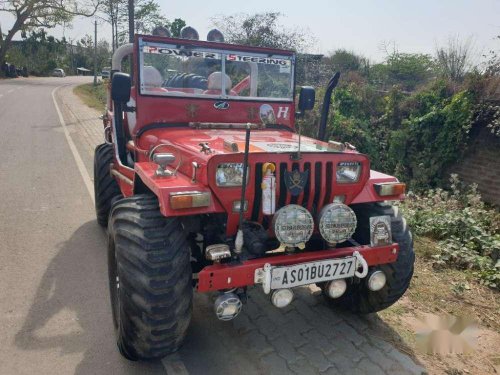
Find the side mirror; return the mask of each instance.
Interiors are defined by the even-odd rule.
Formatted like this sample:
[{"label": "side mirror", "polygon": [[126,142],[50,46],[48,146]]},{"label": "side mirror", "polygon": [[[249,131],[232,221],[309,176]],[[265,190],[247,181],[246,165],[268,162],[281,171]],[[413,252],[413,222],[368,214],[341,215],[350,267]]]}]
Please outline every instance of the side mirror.
[{"label": "side mirror", "polygon": [[314,108],[315,100],[315,91],[313,87],[309,86],[303,86],[300,91],[299,98],[298,108],[301,114],[308,110],[312,110]]},{"label": "side mirror", "polygon": [[112,80],[111,91],[111,96],[113,101],[121,103],[125,103],[130,100],[131,88],[131,80],[129,75],[121,72],[117,72],[113,74]]}]

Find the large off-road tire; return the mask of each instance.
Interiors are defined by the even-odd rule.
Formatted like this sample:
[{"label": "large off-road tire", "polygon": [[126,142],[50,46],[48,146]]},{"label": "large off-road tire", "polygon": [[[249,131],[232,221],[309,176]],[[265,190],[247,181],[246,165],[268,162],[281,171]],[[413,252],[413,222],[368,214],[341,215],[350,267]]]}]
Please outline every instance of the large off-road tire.
[{"label": "large off-road tire", "polygon": [[99,145],[95,148],[94,159],[94,181],[95,207],[96,215],[98,224],[107,228],[108,218],[113,200],[120,196],[121,192],[117,182],[115,180],[110,174],[110,165],[113,161],[113,146],[105,143]]},{"label": "large off-road tire", "polygon": [[179,220],[175,218],[167,218],[161,215],[157,198],[152,196],[141,195],[119,200],[112,207],[109,223],[108,269],[112,310],[118,348],[123,356],[131,360],[144,360],[161,358],[177,350],[182,343],[191,318],[193,291],[189,249],[187,239]]},{"label": "large off-road tire", "polygon": [[364,279],[357,283],[351,283],[343,296],[338,299],[332,300],[331,303],[356,313],[366,314],[376,312],[385,309],[400,299],[408,288],[413,275],[415,255],[413,249],[413,241],[411,233],[404,219],[399,211],[398,207],[393,207],[389,205],[373,204],[365,204],[352,207],[357,215],[358,225],[354,238],[362,244],[369,244],[370,240],[369,217],[387,215],[391,217],[391,228],[393,241],[399,244],[400,248],[397,261],[393,263],[379,266],[379,269],[383,271],[386,275],[387,279],[386,285],[380,291],[374,292],[369,290]]}]

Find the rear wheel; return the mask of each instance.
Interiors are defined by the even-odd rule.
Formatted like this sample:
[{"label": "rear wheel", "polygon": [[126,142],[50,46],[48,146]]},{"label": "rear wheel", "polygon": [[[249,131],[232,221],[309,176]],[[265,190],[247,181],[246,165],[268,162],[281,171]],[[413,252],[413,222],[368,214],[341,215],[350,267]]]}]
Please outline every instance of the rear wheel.
[{"label": "rear wheel", "polygon": [[123,356],[131,360],[141,360],[161,358],[177,350],[182,343],[191,318],[193,292],[191,282],[192,277],[190,261],[190,253],[186,237],[178,218],[166,218],[161,215],[156,197],[141,195],[130,198],[125,198],[115,203],[111,212],[108,232],[109,236],[108,259],[110,294],[117,344]]},{"label": "rear wheel", "polygon": [[113,161],[113,146],[109,144],[105,143],[97,146],[95,150],[94,159],[94,182],[95,206],[97,221],[101,226],[106,227],[111,206],[112,203],[116,198],[121,196],[121,191],[116,181],[110,174],[110,165]]},{"label": "rear wheel", "polygon": [[385,286],[379,291],[374,292],[369,290],[364,279],[357,283],[355,282],[349,285],[344,295],[338,299],[330,300],[333,305],[340,306],[353,312],[365,314],[379,311],[387,308],[401,298],[409,286],[413,274],[415,255],[413,249],[413,239],[405,220],[401,215],[398,208],[387,205],[373,204],[364,204],[352,207],[356,213],[358,221],[358,227],[354,236],[357,241],[364,244],[370,243],[370,237],[369,218],[375,216],[381,216],[385,215],[390,216],[393,241],[399,244],[400,249],[396,262],[379,266],[378,269],[382,270],[386,275],[387,280]]}]

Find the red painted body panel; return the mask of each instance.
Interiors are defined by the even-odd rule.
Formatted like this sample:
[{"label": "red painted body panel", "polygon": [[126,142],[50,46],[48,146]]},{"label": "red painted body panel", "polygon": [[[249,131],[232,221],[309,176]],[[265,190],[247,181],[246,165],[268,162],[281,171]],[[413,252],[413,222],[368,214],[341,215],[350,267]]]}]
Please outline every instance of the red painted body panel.
[{"label": "red painted body panel", "polygon": [[396,261],[400,247],[395,243],[390,246],[372,248],[368,246],[351,247],[338,249],[299,253],[300,254],[281,255],[249,260],[236,264],[217,264],[205,267],[198,275],[198,282],[197,291],[204,292],[242,287],[254,285],[254,278],[255,270],[261,268],[267,263],[276,266],[280,266],[310,262],[314,261],[338,258],[350,256],[354,251],[358,251],[364,258],[367,262],[369,266],[391,263]]}]

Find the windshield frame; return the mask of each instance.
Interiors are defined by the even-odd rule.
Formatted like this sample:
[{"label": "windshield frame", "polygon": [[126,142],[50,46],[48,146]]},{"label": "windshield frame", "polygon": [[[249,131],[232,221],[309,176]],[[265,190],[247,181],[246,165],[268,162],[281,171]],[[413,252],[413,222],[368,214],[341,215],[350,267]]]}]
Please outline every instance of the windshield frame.
[{"label": "windshield frame", "polygon": [[[138,94],[142,96],[155,97],[193,99],[205,99],[246,101],[259,102],[272,102],[293,103],[295,95],[295,68],[296,58],[295,54],[280,54],[279,51],[272,53],[257,51],[249,51],[246,46],[230,45],[227,46],[235,48],[212,48],[206,45],[200,45],[189,43],[194,41],[182,41],[185,43],[176,43],[172,41],[151,41],[140,38],[138,40]],[[290,97],[278,97],[239,96],[228,95],[224,86],[221,95],[192,93],[167,92],[155,92],[147,89],[143,86],[144,62],[144,46],[152,47],[193,50],[198,52],[219,54],[221,58],[221,71],[225,73],[225,65],[228,60],[227,57],[234,54],[242,56],[279,59],[290,61]]]}]

